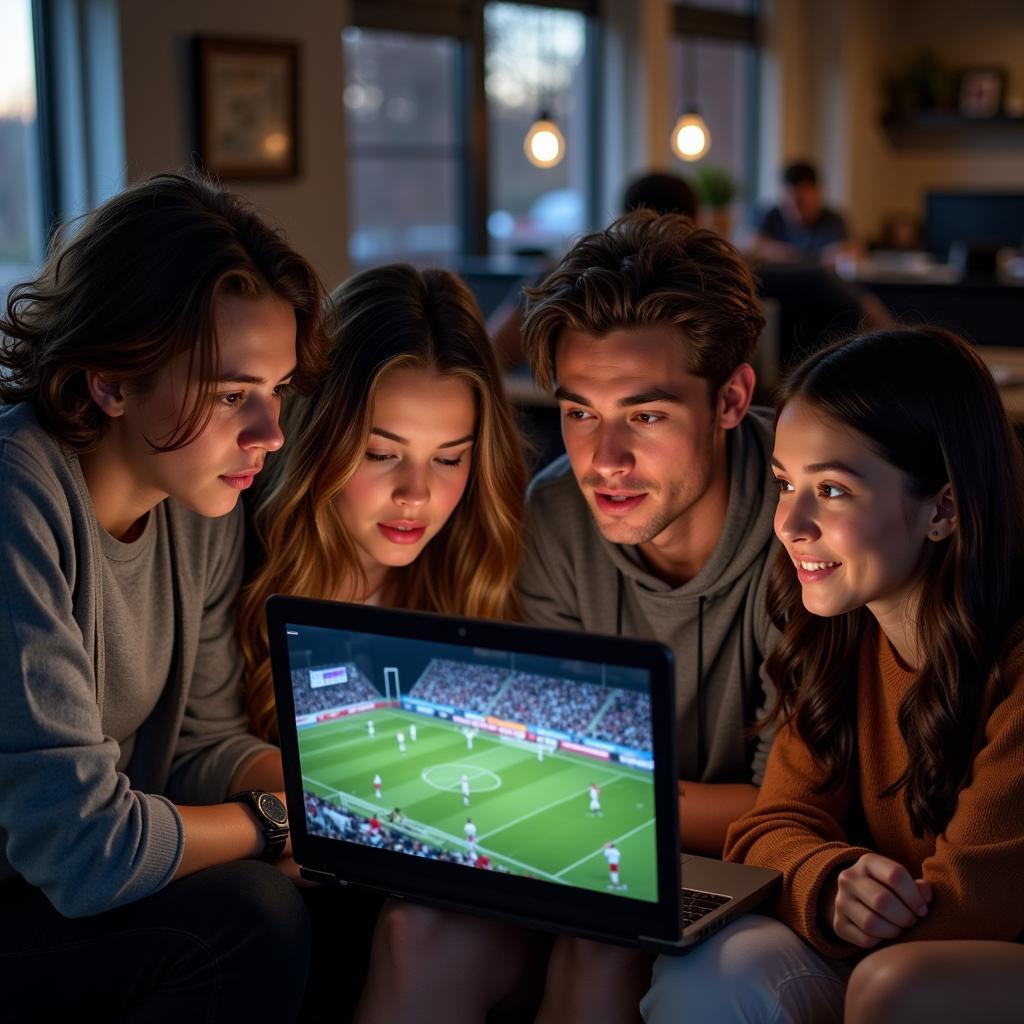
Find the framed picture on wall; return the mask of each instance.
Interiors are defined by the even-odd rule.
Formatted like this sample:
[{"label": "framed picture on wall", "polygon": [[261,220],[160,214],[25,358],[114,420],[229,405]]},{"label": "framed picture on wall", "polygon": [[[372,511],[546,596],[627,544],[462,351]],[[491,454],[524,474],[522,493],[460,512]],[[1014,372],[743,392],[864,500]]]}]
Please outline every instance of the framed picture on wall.
[{"label": "framed picture on wall", "polygon": [[298,47],[292,43],[201,37],[196,40],[196,52],[199,152],[204,168],[215,176],[226,179],[292,178],[298,174]]},{"label": "framed picture on wall", "polygon": [[1005,70],[998,68],[971,68],[962,72],[960,79],[958,110],[962,116],[981,118],[995,117],[1002,113],[1006,76]]}]

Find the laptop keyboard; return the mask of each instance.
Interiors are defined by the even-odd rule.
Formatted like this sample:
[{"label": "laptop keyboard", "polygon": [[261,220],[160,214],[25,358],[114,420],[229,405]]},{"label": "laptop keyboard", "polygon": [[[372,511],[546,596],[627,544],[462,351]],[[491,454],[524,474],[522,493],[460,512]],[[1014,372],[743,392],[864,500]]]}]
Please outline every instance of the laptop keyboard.
[{"label": "laptop keyboard", "polygon": [[682,925],[684,928],[698,920],[729,901],[731,897],[686,888],[682,888],[680,893]]}]

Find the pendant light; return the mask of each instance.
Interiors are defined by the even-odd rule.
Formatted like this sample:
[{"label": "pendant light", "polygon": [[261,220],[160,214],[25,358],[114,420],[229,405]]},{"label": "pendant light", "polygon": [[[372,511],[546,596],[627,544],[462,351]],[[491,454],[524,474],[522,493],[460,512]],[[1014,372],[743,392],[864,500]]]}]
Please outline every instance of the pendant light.
[{"label": "pendant light", "polygon": [[672,130],[670,140],[671,147],[676,156],[683,161],[690,162],[699,160],[710,150],[711,136],[707,126],[695,102],[697,91],[696,85],[697,63],[696,53],[692,53],[692,58],[689,62],[686,58],[684,41],[681,57],[684,102],[680,113]]},{"label": "pendant light", "polygon": [[711,142],[710,133],[705,122],[695,107],[690,107],[681,113],[672,131],[671,145],[676,156],[685,161],[692,162],[700,159],[708,152]]},{"label": "pendant light", "polygon": [[524,151],[527,158],[537,168],[548,168],[556,166],[564,157],[566,148],[565,140],[550,111],[550,106],[543,103],[543,88],[541,84],[542,69],[548,66],[543,58],[542,47],[543,33],[541,23],[542,14],[537,12],[537,70],[538,114],[524,138]]},{"label": "pendant light", "polygon": [[537,118],[531,126],[524,140],[524,150],[531,163],[540,168],[553,167],[561,161],[565,152],[565,139],[547,110],[541,110]]}]

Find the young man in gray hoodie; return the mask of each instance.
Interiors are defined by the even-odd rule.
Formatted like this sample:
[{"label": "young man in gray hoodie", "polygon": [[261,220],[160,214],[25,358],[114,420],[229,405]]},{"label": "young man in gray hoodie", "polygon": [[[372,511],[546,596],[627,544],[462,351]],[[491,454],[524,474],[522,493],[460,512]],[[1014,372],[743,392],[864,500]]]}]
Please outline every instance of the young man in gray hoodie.
[{"label": "young man in gray hoodie", "polygon": [[[638,211],[579,241],[541,285],[530,291],[523,342],[536,379],[559,400],[566,454],[541,471],[531,484],[519,591],[526,618],[541,625],[656,639],[675,653],[681,848],[719,857],[728,825],[753,805],[770,744],[747,733],[772,696],[762,667],[774,637],[764,602],[778,490],[769,467],[774,433],[768,410],[750,408],[756,377],[749,363],[764,323],[753,279],[739,253],[719,235],[695,227],[690,219]],[[645,957],[597,944],[563,939],[555,944],[542,1014],[569,1019],[625,1019],[649,981]]]},{"label": "young man in gray hoodie", "polygon": [[774,432],[769,411],[749,408],[755,381],[750,362],[763,321],[750,272],[730,243],[684,218],[638,211],[581,240],[531,296],[524,328],[526,346],[535,377],[559,399],[566,453],[539,473],[530,487],[520,595],[527,620],[548,626],[655,639],[671,647],[676,659],[681,831],[683,848],[719,856],[728,824],[753,804],[768,748],[744,735],[771,694],[760,670],[773,637],[763,598],[778,488],[769,467]]},{"label": "young man in gray hoodie", "polygon": [[[681,839],[683,849],[720,856],[727,826],[753,805],[767,756],[768,741],[751,739],[746,732],[771,697],[762,666],[774,637],[764,602],[777,488],[769,463],[774,438],[769,412],[749,409],[756,379],[749,361],[764,323],[752,276],[738,252],[717,234],[696,228],[689,218],[639,210],[580,240],[541,285],[529,291],[523,343],[536,379],[559,399],[566,453],[537,475],[530,488],[519,594],[526,619],[540,625],[656,639],[673,648],[677,673]],[[376,933],[375,961],[364,997],[390,1020],[483,1019],[487,1006],[527,985],[534,943],[513,927],[419,909],[386,910]],[[554,942],[539,1021],[621,1021],[637,1018],[637,1004],[650,982],[650,957],[617,947],[563,937]],[[463,978],[455,1007],[449,980],[457,970]]]}]

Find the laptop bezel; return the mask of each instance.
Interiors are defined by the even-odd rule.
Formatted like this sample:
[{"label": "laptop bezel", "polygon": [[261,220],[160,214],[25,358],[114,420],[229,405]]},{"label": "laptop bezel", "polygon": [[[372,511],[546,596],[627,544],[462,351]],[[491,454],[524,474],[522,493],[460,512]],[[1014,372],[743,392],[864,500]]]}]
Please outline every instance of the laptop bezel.
[{"label": "laptop bezel", "polygon": [[[432,904],[476,911],[548,929],[634,944],[642,937],[674,943],[680,938],[679,903],[679,844],[674,672],[671,650],[656,642],[514,624],[275,595],[267,600],[269,641],[294,857],[311,877],[328,877]],[[553,657],[636,666],[650,671],[652,746],[655,762],[654,780],[655,846],[659,898],[652,902],[509,874],[475,869],[309,834],[307,830],[286,632],[288,626],[330,628],[521,653],[550,653]]]}]

